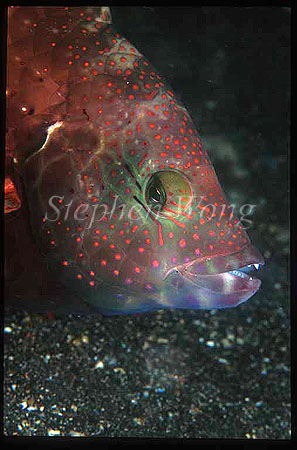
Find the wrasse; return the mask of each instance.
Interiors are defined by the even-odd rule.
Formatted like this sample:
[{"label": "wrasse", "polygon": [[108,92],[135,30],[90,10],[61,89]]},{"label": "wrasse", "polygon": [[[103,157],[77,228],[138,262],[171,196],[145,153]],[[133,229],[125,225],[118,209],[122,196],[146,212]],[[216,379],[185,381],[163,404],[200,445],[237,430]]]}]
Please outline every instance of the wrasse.
[{"label": "wrasse", "polygon": [[247,300],[259,289],[261,282],[246,272],[246,268],[258,267],[265,262],[257,249],[252,245],[246,232],[227,201],[191,117],[179,99],[146,58],[129,42],[112,28],[110,9],[105,7],[9,7],[8,13],[7,127],[6,148],[5,214],[6,220],[6,260],[7,296],[16,296],[21,304],[24,297],[32,297],[36,303],[53,296],[74,307],[78,298],[104,314],[124,314],[169,308],[208,309],[234,307]]}]

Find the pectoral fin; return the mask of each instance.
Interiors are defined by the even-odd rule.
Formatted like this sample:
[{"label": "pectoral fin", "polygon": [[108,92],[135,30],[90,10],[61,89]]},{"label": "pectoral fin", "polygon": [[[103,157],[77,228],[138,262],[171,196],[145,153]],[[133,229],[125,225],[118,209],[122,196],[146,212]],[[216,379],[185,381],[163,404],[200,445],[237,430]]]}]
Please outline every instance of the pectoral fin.
[{"label": "pectoral fin", "polygon": [[9,176],[8,175],[5,179],[5,189],[4,187],[5,195],[4,211],[6,215],[7,214],[17,210],[21,207],[21,202],[16,188],[13,182]]}]

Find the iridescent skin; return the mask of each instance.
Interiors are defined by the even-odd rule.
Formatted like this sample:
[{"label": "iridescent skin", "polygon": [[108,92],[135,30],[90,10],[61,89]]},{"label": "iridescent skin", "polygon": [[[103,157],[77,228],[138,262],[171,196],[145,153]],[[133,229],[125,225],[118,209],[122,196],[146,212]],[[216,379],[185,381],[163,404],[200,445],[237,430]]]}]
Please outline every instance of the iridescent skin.
[{"label": "iridescent skin", "polygon": [[[165,308],[213,309],[235,306],[251,297],[260,287],[260,280],[235,275],[228,272],[253,263],[264,263],[262,256],[251,244],[247,234],[233,214],[219,184],[213,167],[202,145],[195,126],[186,110],[163,79],[139,51],[112,28],[109,8],[45,7],[10,7],[9,12],[7,119],[7,160],[13,161],[24,186],[24,195],[28,203],[31,225],[38,246],[57,276],[68,288],[106,314],[122,314]],[[149,206],[149,185],[157,176],[166,194],[166,201],[158,214]],[[102,221],[103,203],[109,213]]]}]

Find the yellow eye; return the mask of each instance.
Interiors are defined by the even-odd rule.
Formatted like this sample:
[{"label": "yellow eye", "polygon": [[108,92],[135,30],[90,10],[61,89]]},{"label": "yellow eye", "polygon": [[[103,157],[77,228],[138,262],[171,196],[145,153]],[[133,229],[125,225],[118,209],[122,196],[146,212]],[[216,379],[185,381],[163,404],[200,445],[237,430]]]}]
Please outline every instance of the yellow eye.
[{"label": "yellow eye", "polygon": [[146,189],[146,201],[153,210],[161,212],[164,215],[173,215],[180,214],[187,209],[192,199],[192,191],[191,186],[187,178],[182,174],[175,171],[170,170],[166,171],[159,171],[152,175],[148,182]]}]

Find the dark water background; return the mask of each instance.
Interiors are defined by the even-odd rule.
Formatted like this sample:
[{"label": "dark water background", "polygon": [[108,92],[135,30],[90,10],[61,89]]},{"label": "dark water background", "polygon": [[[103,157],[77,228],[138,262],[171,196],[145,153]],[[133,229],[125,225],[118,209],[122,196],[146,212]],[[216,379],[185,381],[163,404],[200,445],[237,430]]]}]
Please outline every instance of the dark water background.
[{"label": "dark water background", "polygon": [[256,204],[249,235],[266,259],[266,267],[261,270],[262,288],[251,300],[235,309],[212,311],[164,311],[140,315],[105,318],[98,316],[64,316],[52,318],[46,315],[12,311],[6,313],[4,333],[4,432],[8,435],[31,436],[112,436],[245,438],[290,439],[290,347],[289,287],[288,170],[290,76],[290,9],[278,7],[244,8],[192,7],[112,7],[114,26],[142,52],[165,77],[182,99],[198,128],[228,199],[237,206],[247,203]]}]

